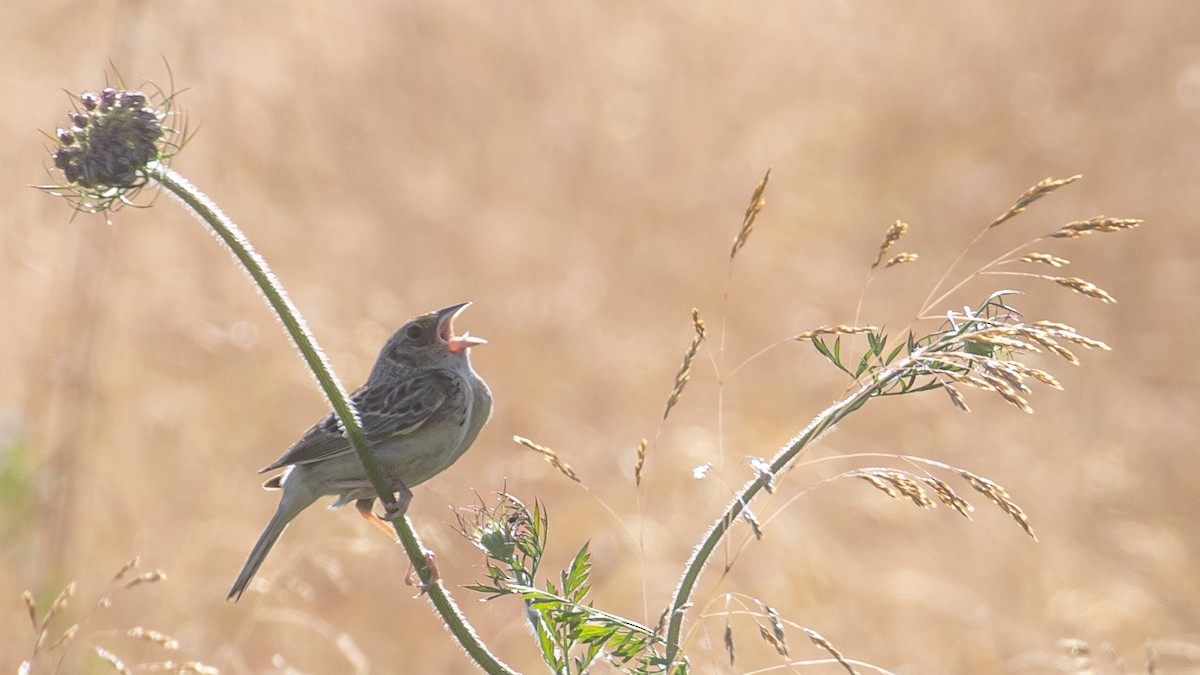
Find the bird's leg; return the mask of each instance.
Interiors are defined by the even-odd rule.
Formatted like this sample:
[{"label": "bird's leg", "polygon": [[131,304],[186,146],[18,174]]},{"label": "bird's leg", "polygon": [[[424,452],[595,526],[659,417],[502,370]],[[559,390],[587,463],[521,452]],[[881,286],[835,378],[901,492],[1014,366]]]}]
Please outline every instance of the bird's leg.
[{"label": "bird's leg", "polygon": [[389,483],[389,488],[392,489],[396,496],[396,501],[385,505],[385,512],[382,518],[388,521],[394,521],[404,516],[413,496],[411,490],[401,480],[395,479]]},{"label": "bird's leg", "polygon": [[389,483],[389,487],[397,496],[397,500],[393,503],[385,505],[385,513],[381,516],[375,513],[373,509],[375,498],[363,498],[355,501],[355,507],[361,516],[384,532],[392,539],[396,540],[396,534],[391,522],[403,516],[412,498],[412,492],[402,481],[395,479]]},{"label": "bird's leg", "polygon": [[388,535],[391,539],[396,540],[397,536],[393,526],[377,515],[372,509],[376,498],[367,498],[354,501],[357,510],[362,517]]}]

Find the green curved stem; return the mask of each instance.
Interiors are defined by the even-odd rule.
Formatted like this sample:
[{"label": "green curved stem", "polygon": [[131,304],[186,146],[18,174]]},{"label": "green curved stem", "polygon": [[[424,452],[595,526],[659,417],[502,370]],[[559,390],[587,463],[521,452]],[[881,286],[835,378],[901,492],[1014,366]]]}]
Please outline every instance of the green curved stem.
[{"label": "green curved stem", "polygon": [[[222,240],[249,274],[281,321],[323,390],[382,502],[389,504],[396,502],[369,447],[356,410],[296,308],[263,259],[236,225],[205,195],[179,174],[156,160],[146,165],[146,173],[182,202]],[[432,572],[426,558],[426,550],[406,517],[393,521],[398,536],[423,585],[428,588],[428,597],[452,633],[469,656],[487,673],[515,675],[514,671],[492,654],[481,641],[440,581],[431,584]]]},{"label": "green curved stem", "polygon": [[690,599],[701,574],[713,553],[738,517],[743,514],[751,500],[783,471],[812,442],[893,382],[903,377],[907,370],[926,349],[917,350],[896,364],[879,372],[876,377],[846,398],[823,411],[772,458],[768,471],[748,482],[709,529],[689,560],[676,590],[671,607],[665,642],[665,661],[673,667],[680,656],[682,626],[685,612],[691,606]]}]

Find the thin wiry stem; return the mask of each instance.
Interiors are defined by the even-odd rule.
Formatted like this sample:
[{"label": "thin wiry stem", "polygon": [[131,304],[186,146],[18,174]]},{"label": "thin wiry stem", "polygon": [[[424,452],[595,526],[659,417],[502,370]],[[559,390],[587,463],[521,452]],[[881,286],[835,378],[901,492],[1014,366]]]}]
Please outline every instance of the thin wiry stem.
[{"label": "thin wiry stem", "polygon": [[[179,174],[160,162],[154,161],[146,165],[146,174],[183,203],[222,240],[249,274],[283,324],[329,401],[381,501],[388,505],[396,501],[368,445],[357,412],[298,311],[263,259],[254,249],[239,228],[209,199]],[[407,517],[393,521],[396,532],[433,605],[464,650],[486,672],[496,674],[516,674],[513,670],[499,660],[483,644],[440,581],[431,584],[432,571],[426,557],[426,551]]]},{"label": "thin wiry stem", "polygon": [[768,471],[756,477],[745,485],[710,528],[688,562],[672,602],[666,637],[666,661],[673,662],[680,654],[683,617],[698,579],[711,556],[739,516],[745,511],[751,500],[775,478],[814,440],[860,406],[869,398],[903,376],[925,350],[918,350],[894,366],[881,371],[871,380],[846,398],[825,410],[771,459]]}]

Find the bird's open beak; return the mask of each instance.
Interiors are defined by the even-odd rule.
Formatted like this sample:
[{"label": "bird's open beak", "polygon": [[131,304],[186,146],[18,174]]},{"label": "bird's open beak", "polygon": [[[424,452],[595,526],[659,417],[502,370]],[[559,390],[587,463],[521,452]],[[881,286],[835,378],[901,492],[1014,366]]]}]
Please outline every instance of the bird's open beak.
[{"label": "bird's open beak", "polygon": [[452,352],[464,351],[470,347],[488,343],[485,339],[465,333],[460,336],[454,336],[452,321],[465,309],[472,303],[466,302],[460,304],[451,306],[436,312],[438,322],[437,327],[439,338],[446,343],[448,349]]}]

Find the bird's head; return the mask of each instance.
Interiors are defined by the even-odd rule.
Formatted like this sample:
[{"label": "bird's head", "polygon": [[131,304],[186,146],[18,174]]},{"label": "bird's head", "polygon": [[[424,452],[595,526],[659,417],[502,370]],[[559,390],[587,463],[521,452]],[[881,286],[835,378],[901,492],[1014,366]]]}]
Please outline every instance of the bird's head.
[{"label": "bird's head", "polygon": [[453,319],[472,303],[466,302],[415,317],[407,322],[394,333],[384,347],[376,365],[376,369],[385,366],[407,368],[419,368],[444,367],[457,361],[466,362],[470,347],[486,343],[485,339],[468,334],[455,335],[453,331]]}]

